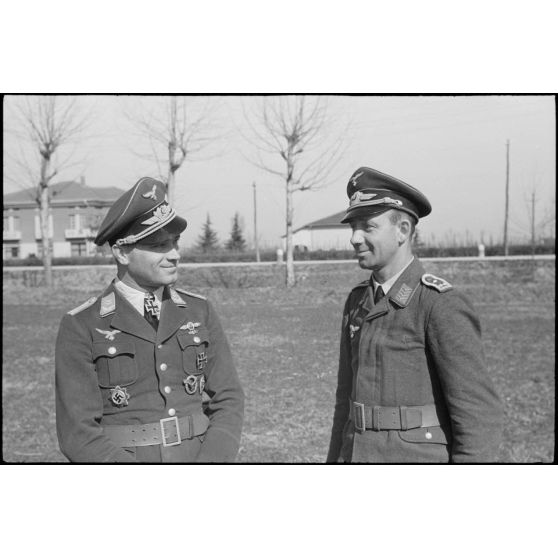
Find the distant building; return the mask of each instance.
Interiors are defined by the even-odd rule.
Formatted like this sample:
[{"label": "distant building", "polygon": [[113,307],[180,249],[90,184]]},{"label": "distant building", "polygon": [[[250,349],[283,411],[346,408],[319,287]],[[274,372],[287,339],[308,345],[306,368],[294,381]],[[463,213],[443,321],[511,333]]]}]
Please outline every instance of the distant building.
[{"label": "distant building", "polygon": [[[345,210],[335,214],[307,224],[293,231],[293,244],[296,250],[310,251],[319,250],[350,250],[351,246],[349,241],[351,228],[349,224],[345,224],[340,222],[347,212]],[[282,240],[285,242],[285,235]]]},{"label": "distant building", "polygon": [[[49,234],[52,245],[53,257],[87,256],[95,254],[97,248],[93,242],[98,227],[108,208],[124,191],[115,187],[95,188],[87,186],[83,177],[80,182],[71,181],[54,184],[50,187],[50,197]],[[3,195],[3,259],[24,258],[33,255],[41,257],[42,249],[39,208],[35,198],[37,190],[33,188]]]}]

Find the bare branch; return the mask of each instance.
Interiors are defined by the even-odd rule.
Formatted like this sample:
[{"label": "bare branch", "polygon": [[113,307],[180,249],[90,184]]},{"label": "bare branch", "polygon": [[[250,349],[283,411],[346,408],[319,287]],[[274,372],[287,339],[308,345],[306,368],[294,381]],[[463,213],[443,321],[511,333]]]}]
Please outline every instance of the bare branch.
[{"label": "bare branch", "polygon": [[222,136],[218,133],[208,133],[208,129],[217,129],[212,120],[216,110],[213,100],[187,96],[163,96],[155,98],[150,98],[148,102],[141,99],[135,101],[140,108],[123,112],[138,134],[148,140],[154,158],[161,174],[162,166],[166,167],[164,180],[167,184],[169,199],[171,203],[174,193],[175,173],[181,168],[186,161],[197,159],[197,154],[203,152],[207,153],[207,149],[210,145],[218,143]]},{"label": "bare branch", "polygon": [[[320,97],[304,96],[281,96],[264,98],[259,110],[250,115],[242,108],[252,136],[248,141],[257,147],[258,161],[251,161],[259,168],[283,178],[285,182],[286,197],[286,215],[287,285],[292,286],[294,282],[292,231],[294,207],[292,197],[293,192],[316,189],[324,186],[343,154],[347,136],[343,135],[331,141],[331,132],[327,129],[332,126],[327,117],[327,101]],[[281,173],[262,160],[262,152],[273,155],[281,161],[285,170]]]}]

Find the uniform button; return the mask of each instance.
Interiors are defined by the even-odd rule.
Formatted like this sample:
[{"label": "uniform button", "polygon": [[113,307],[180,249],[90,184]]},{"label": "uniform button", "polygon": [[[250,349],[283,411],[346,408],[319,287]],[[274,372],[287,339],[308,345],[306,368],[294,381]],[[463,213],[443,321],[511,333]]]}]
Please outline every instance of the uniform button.
[{"label": "uniform button", "polygon": [[162,363],[160,366],[160,370],[162,371],[166,371],[168,367],[166,363]]},{"label": "uniform button", "polygon": [[199,344],[201,340],[198,336],[194,336],[193,338],[193,342]]},{"label": "uniform button", "polygon": [[171,388],[169,386],[165,386],[164,388],[164,392],[168,394],[171,392]]},{"label": "uniform button", "polygon": [[158,349],[160,349],[164,346],[161,344],[160,344],[158,345]]},{"label": "uniform button", "polygon": [[117,351],[115,347],[112,346],[108,348],[108,353],[112,355],[116,353],[116,351]]},{"label": "uniform button", "polygon": [[171,416],[175,416],[176,412],[174,408],[172,408],[168,410],[168,414]]},{"label": "uniform button", "polygon": [[425,438],[429,440],[432,438],[432,433],[430,432],[426,432],[425,434]]}]

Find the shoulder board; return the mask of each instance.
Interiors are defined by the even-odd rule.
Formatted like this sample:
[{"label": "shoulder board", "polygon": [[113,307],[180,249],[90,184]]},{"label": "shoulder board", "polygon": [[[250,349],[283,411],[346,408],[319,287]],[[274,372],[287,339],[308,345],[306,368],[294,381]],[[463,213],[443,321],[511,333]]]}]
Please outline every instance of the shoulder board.
[{"label": "shoulder board", "polygon": [[442,293],[453,289],[452,285],[444,279],[437,277],[431,274],[425,273],[421,278],[422,283],[427,286],[435,289]]},{"label": "shoulder board", "polygon": [[364,281],[354,286],[352,290],[358,289],[359,288],[364,288],[370,286],[370,281],[368,280],[364,280]]},{"label": "shoulder board", "polygon": [[203,300],[207,300],[207,298],[206,297],[199,294],[193,293],[180,288],[176,288],[175,286],[175,290],[180,293],[185,295]]},{"label": "shoulder board", "polygon": [[97,297],[92,297],[85,302],[79,306],[68,312],[67,311],[68,314],[73,316],[89,307],[95,303],[97,299]]}]

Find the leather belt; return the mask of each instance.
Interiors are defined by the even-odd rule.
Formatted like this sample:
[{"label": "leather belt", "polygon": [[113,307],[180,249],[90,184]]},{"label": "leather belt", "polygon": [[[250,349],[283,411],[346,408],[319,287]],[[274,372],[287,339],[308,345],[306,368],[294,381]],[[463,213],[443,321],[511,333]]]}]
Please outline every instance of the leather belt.
[{"label": "leather belt", "polygon": [[418,406],[401,406],[397,407],[375,406],[369,406],[357,402],[351,401],[350,415],[356,431],[362,433],[366,430],[406,430],[423,427],[437,426],[441,424],[434,404]]},{"label": "leather belt", "polygon": [[166,418],[154,423],[131,425],[104,425],[103,429],[105,434],[116,444],[121,447],[145,446],[162,444],[164,447],[178,445],[185,439],[190,439],[205,433],[209,424],[209,418],[203,414],[194,414],[179,418],[175,417]]}]

